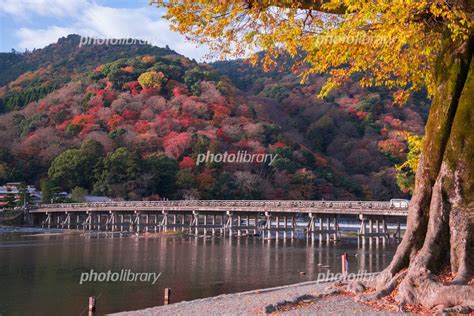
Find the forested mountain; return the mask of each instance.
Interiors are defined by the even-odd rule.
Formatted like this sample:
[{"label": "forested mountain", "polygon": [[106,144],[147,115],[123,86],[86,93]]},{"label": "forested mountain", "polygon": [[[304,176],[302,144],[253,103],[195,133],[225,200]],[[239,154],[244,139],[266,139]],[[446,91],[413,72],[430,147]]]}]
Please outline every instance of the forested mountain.
[{"label": "forested mountain", "polygon": [[[313,76],[303,86],[295,75],[286,71],[263,72],[240,61],[200,64],[170,50],[146,45],[87,45],[79,48],[79,36],[71,35],[43,49],[25,54],[9,53],[0,54],[0,125],[0,181],[23,181],[40,185],[47,192],[82,188],[92,193],[127,199],[187,198],[218,199],[386,199],[405,195],[396,186],[394,164],[404,161],[407,150],[407,134],[422,134],[429,103],[423,95],[416,95],[403,107],[393,106],[390,91],[363,89],[356,83],[348,83],[324,100],[315,98],[325,78]],[[196,165],[197,155],[208,151],[215,153],[241,151],[279,154],[274,164],[209,163]]]}]

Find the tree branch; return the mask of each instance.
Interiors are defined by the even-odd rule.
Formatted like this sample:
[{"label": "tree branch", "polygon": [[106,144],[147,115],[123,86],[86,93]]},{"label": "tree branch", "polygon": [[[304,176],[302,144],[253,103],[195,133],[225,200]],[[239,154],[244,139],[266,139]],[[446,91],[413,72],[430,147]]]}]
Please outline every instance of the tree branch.
[{"label": "tree branch", "polygon": [[346,12],[346,8],[342,7],[332,10],[327,9],[323,8],[323,4],[330,2],[326,0],[272,0],[244,0],[248,8],[253,8],[257,7],[263,9],[267,8],[271,6],[275,6],[283,8],[292,8],[306,10],[312,10],[332,14],[343,14]]}]

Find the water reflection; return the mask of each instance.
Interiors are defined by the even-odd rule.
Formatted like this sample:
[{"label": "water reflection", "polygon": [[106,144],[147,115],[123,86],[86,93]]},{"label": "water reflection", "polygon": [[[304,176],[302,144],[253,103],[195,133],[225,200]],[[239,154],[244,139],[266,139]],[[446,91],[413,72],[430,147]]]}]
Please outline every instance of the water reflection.
[{"label": "water reflection", "polygon": [[[349,255],[349,273],[364,270],[371,272],[378,271],[387,266],[395,250],[395,245],[357,247],[357,243],[347,241],[326,244],[307,240],[265,240],[257,238],[140,238],[86,239],[80,236],[62,236],[22,237],[18,234],[10,234],[9,238],[0,238],[0,285],[0,311],[2,315],[25,315],[80,314],[87,305],[88,296],[101,295],[97,302],[98,314],[143,308],[162,304],[164,287],[172,288],[172,302],[293,283],[317,279],[318,273],[329,271],[336,273],[341,271],[340,255],[346,251]],[[162,272],[161,276],[156,285],[145,283],[87,283],[79,285],[80,273],[92,270],[102,272],[129,269],[135,272]]]}]

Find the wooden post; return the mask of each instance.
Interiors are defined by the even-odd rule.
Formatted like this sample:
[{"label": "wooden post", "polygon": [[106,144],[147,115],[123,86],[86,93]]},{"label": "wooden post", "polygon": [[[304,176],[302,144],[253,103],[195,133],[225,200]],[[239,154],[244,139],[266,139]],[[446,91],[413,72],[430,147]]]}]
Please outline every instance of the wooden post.
[{"label": "wooden post", "polygon": [[95,296],[91,296],[90,298],[89,296],[88,307],[88,311],[93,312],[96,310],[96,298]]},{"label": "wooden post", "polygon": [[169,288],[165,288],[164,293],[164,305],[166,305],[170,304],[171,299],[170,295],[171,297],[171,289]]},{"label": "wooden post", "polygon": [[342,275],[345,276],[348,274],[348,266],[347,253],[343,253],[341,256],[341,263],[342,271]]}]

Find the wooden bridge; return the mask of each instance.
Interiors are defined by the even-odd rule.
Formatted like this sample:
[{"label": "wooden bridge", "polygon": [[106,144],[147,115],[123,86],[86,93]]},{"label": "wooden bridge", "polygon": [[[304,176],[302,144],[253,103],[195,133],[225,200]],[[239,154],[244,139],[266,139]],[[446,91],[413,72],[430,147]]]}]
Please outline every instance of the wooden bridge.
[{"label": "wooden bridge", "polygon": [[[359,222],[358,238],[364,245],[367,238],[371,244],[374,239],[378,243],[381,238],[383,244],[391,239],[399,239],[401,235],[400,222],[405,220],[408,210],[406,206],[380,201],[305,201],[273,200],[269,201],[257,200],[185,200],[181,201],[135,201],[61,204],[42,204],[30,207],[29,212],[30,220],[43,226],[52,227],[128,232],[154,232],[166,230],[187,230],[191,232],[227,236],[257,235],[271,237],[295,238],[295,233],[302,232],[309,238],[336,242],[341,236],[340,223]],[[388,228],[387,223],[395,224],[396,228],[391,236]]]}]

